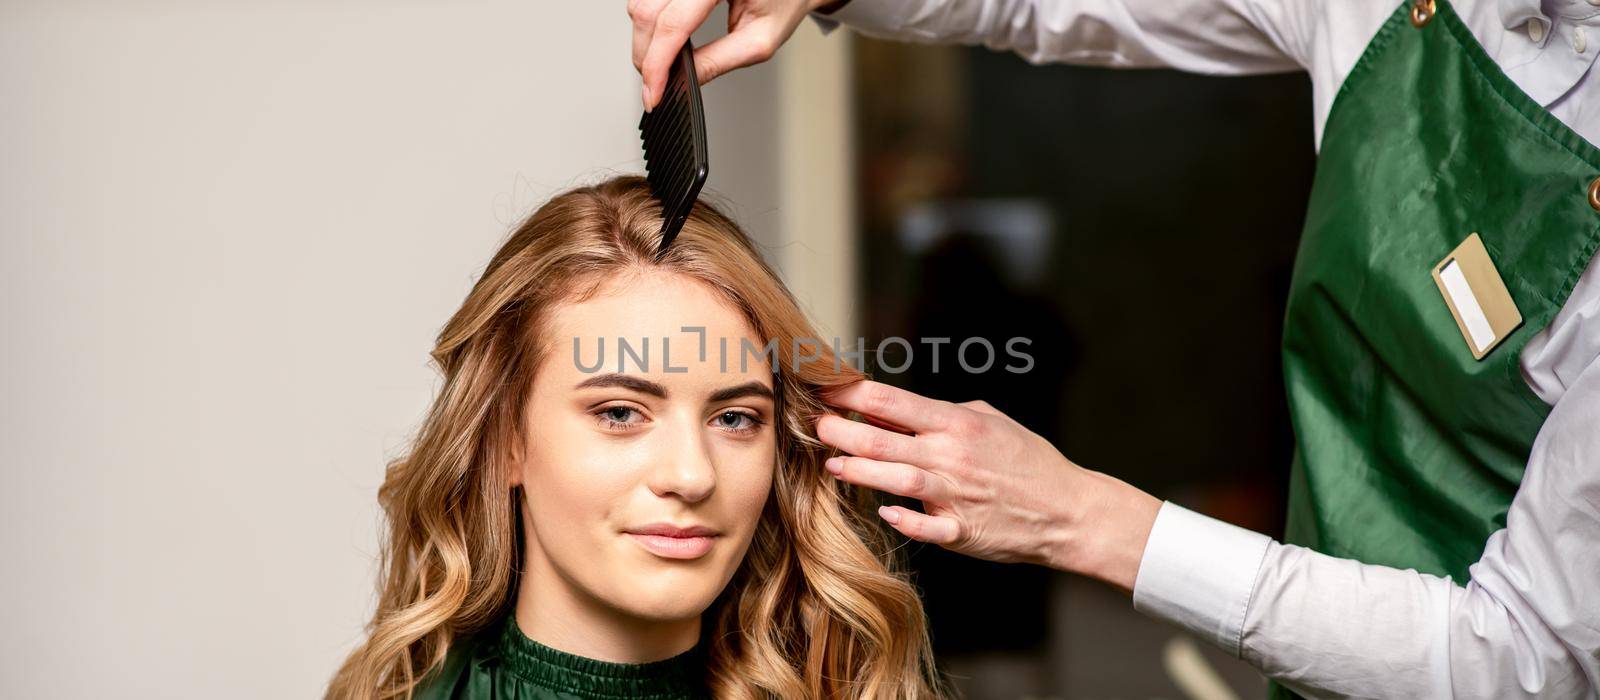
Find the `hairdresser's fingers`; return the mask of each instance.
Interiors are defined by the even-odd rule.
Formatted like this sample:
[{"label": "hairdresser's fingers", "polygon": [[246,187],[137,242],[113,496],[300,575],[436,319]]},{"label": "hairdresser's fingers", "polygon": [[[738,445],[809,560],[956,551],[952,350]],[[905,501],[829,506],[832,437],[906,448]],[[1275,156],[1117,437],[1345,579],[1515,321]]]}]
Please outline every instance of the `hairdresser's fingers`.
[{"label": "hairdresser's fingers", "polygon": [[772,57],[786,36],[780,36],[780,24],[769,18],[761,18],[746,22],[730,30],[728,34],[696,49],[695,54],[696,74],[702,85],[730,71],[764,62]]},{"label": "hairdresser's fingers", "polygon": [[922,513],[899,506],[881,506],[878,510],[878,514],[893,527],[910,539],[945,546],[956,544],[960,540],[961,530],[959,521],[949,516],[934,516]]},{"label": "hairdresser's fingers", "polygon": [[829,393],[823,399],[829,404],[921,433],[942,430],[958,420],[963,410],[950,403],[921,396],[912,392],[878,382],[868,380],[854,383]]},{"label": "hairdresser's fingers", "polygon": [[629,0],[627,10],[633,28],[632,37],[632,62],[637,71],[641,69],[645,51],[653,32],[657,16],[669,0]]},{"label": "hairdresser's fingers", "polygon": [[852,456],[837,456],[826,460],[825,466],[835,477],[845,482],[909,498],[938,503],[946,503],[950,485],[945,478],[910,465],[896,462],[887,462]]},{"label": "hairdresser's fingers", "polygon": [[717,0],[671,0],[657,14],[650,39],[641,63],[640,69],[644,84],[644,98],[646,110],[653,109],[663,93],[672,62],[692,33],[707,19]]},{"label": "hairdresser's fingers", "polygon": [[896,462],[923,465],[927,462],[927,456],[916,438],[881,429],[834,415],[826,414],[817,421],[817,437],[824,443],[851,455],[888,462]]},{"label": "hairdresser's fingers", "polygon": [[862,415],[861,418],[870,425],[905,435],[913,435],[916,431],[867,415]]},{"label": "hairdresser's fingers", "polygon": [[993,416],[1005,417],[1003,413],[993,407],[985,401],[979,400],[974,400],[959,403],[957,405],[970,410]]}]

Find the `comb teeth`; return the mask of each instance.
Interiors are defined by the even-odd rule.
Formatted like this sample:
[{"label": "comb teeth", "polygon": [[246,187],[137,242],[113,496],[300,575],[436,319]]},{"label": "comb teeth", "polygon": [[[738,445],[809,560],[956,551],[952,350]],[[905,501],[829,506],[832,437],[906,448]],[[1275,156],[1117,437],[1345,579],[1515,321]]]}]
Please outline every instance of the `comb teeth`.
[{"label": "comb teeth", "polygon": [[698,81],[694,71],[692,46],[686,42],[672,68],[661,99],[654,110],[643,115],[639,127],[642,138],[647,181],[654,196],[661,200],[663,208],[663,225],[658,253],[664,252],[681,229],[708,175],[708,163],[703,110]]}]

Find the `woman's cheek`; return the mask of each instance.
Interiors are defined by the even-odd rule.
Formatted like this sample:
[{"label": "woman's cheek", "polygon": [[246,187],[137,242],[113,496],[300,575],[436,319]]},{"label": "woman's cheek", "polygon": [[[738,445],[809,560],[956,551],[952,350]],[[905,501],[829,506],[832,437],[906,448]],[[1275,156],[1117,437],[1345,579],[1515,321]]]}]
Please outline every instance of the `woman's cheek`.
[{"label": "woman's cheek", "polygon": [[546,491],[544,500],[567,512],[579,511],[593,515],[604,515],[617,491],[626,489],[626,484],[637,470],[635,463],[640,461],[639,447],[620,445],[582,424],[565,426],[554,434],[541,451],[545,458],[534,469],[540,473],[529,479],[537,486],[542,485]]},{"label": "woman's cheek", "polygon": [[746,450],[737,458],[738,466],[729,472],[725,480],[730,491],[734,491],[741,511],[751,518],[758,516],[768,497],[772,485],[776,463],[775,448],[773,441],[767,440],[765,444]]}]

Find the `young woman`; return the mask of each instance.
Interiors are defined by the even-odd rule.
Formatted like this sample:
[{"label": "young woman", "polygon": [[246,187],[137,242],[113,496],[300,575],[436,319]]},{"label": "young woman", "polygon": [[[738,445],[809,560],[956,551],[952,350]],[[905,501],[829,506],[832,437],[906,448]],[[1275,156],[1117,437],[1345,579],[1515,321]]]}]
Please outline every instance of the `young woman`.
[{"label": "young woman", "polygon": [[390,521],[377,606],[367,641],[352,654],[329,685],[329,698],[605,698],[638,697],[922,698],[939,695],[919,600],[906,579],[888,569],[886,544],[851,492],[822,469],[828,451],[813,437],[822,392],[862,378],[824,347],[798,340],[818,337],[780,281],[736,224],[701,202],[667,252],[657,257],[661,213],[642,178],[625,177],[558,195],[530,217],[505,243],[439,338],[433,354],[446,380],[409,453],[391,465],[378,495]]}]

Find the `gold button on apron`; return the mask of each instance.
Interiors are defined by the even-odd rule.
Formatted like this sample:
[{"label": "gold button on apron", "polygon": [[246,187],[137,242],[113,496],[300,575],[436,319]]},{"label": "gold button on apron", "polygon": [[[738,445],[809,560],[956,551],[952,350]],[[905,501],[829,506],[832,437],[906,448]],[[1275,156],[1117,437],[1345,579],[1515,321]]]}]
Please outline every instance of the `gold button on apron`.
[{"label": "gold button on apron", "polygon": [[1590,184],[1587,191],[1588,202],[1593,209],[1600,212],[1600,177],[1596,177]]},{"label": "gold button on apron", "polygon": [[1410,20],[1412,25],[1417,28],[1422,28],[1431,21],[1436,11],[1436,7],[1435,0],[1413,0],[1410,15]]}]

